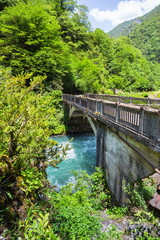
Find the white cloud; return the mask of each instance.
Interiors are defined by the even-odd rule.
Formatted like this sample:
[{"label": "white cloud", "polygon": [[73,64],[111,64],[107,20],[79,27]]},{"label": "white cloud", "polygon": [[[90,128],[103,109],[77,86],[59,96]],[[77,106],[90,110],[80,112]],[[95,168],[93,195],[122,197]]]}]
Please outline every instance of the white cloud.
[{"label": "white cloud", "polygon": [[109,10],[101,11],[97,8],[92,9],[89,14],[93,17],[98,21],[103,21],[107,20],[111,21],[113,27],[123,22],[143,15],[151,10],[159,4],[160,4],[160,0],[129,0],[131,1],[125,0],[127,1],[120,1],[117,6],[117,9],[113,10],[114,11]]}]

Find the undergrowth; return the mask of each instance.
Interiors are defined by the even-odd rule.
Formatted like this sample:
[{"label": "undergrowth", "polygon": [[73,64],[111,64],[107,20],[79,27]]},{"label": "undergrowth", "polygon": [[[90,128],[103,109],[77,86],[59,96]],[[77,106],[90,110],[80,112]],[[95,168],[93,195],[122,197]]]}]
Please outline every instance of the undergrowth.
[{"label": "undergrowth", "polygon": [[[159,239],[160,235],[160,226],[159,219],[154,217],[152,213],[147,213],[147,203],[155,190],[155,184],[152,178],[141,180],[134,184],[129,183],[127,186],[123,186],[124,191],[126,191],[128,195],[128,205],[121,207],[113,204],[113,198],[106,184],[103,171],[97,167],[95,173],[89,176],[86,171],[73,172],[76,181],[75,185],[70,183],[61,188],[60,192],[57,192],[49,185],[44,189],[43,194],[41,191],[41,198],[28,209],[27,217],[19,219],[18,229],[16,226],[9,231],[6,231],[3,235],[6,239],[19,240],[25,239],[32,240],[76,240],[80,239],[82,240],[99,239],[103,240],[112,239],[123,239],[123,233],[118,230],[116,226],[112,225],[102,233],[102,226],[99,211],[102,210],[107,209],[106,213],[110,219],[119,219],[131,215],[131,210],[134,206],[138,207],[137,213],[132,216],[132,220],[129,224],[129,228],[126,230],[125,235],[131,236],[135,239]],[[3,225],[3,219],[1,216],[0,221]]]},{"label": "undergrowth", "polygon": [[127,202],[129,209],[133,207],[133,206],[142,208],[143,210],[147,210],[148,204],[148,202],[152,197],[156,190],[156,185],[154,179],[150,177],[150,178],[143,179],[145,180],[140,179],[135,183],[132,181],[126,185],[125,186],[125,182],[123,182],[123,191],[127,193],[128,196],[127,201]]}]

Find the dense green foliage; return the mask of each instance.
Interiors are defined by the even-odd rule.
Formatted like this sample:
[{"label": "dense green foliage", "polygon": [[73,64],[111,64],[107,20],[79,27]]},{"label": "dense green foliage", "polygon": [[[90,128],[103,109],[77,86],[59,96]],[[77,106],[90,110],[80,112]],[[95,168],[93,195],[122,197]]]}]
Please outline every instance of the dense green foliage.
[{"label": "dense green foliage", "polygon": [[[13,75],[20,74],[22,71],[26,73],[32,72],[34,76],[41,75],[47,77],[44,82],[45,90],[50,91],[53,89],[60,89],[68,93],[88,92],[95,93],[107,93],[108,89],[118,88],[127,91],[155,90],[159,88],[159,84],[160,70],[159,65],[147,62],[139,50],[137,50],[127,38],[113,39],[101,30],[97,28],[94,32],[90,30],[90,25],[87,18],[87,8],[83,6],[78,6],[75,1],[65,1],[39,0],[30,0],[26,1],[18,1],[16,5],[12,5],[2,11],[0,18],[0,43],[1,49],[0,54],[1,64],[5,67],[11,67]],[[153,40],[154,48],[156,44]],[[28,79],[27,84],[30,84]]]},{"label": "dense green foliage", "polygon": [[90,194],[89,192],[88,183],[81,179],[75,187],[76,191],[75,193],[72,193],[72,186],[68,185],[62,188],[60,192],[54,201],[55,205],[55,210],[56,212],[53,217],[53,226],[54,232],[58,232],[63,239],[93,239],[93,237],[97,237],[101,235],[100,226],[100,220],[96,214],[94,209],[90,200]]},{"label": "dense green foliage", "polygon": [[138,180],[136,184],[130,183],[127,186],[123,185],[123,190],[128,194],[128,198],[127,200],[129,208],[130,208],[133,206],[140,207],[145,210],[147,210],[147,206],[146,202],[151,199],[154,193],[155,193],[156,185],[153,179],[154,178],[149,178],[142,181],[141,179],[139,180]]},{"label": "dense green foliage", "polygon": [[[58,130],[56,126],[58,123],[57,112],[60,110],[50,107],[54,93],[50,96],[42,94],[41,88],[44,78],[40,77],[41,76],[34,77],[30,74],[13,77],[7,75],[1,68],[0,93],[0,188],[1,196],[0,203],[5,219],[4,224],[15,227],[13,223],[17,222],[18,216],[22,214],[20,208],[24,208],[24,213],[27,202],[24,200],[27,198],[33,201],[37,198],[47,183],[46,176],[46,169],[49,165],[54,167],[61,162],[65,154],[65,149],[60,146],[57,146],[57,143],[48,137],[55,131],[50,128],[49,119],[53,121],[53,127],[56,120],[55,130],[57,134]],[[30,86],[26,87],[26,81],[30,78]],[[63,132],[59,123],[59,133]],[[56,91],[56,101],[59,101]]]},{"label": "dense green foliage", "polygon": [[160,23],[160,4],[155,10],[153,15],[149,15],[146,19],[146,17],[144,17],[144,21],[133,29],[128,35],[131,39],[135,46],[139,48],[149,61],[158,61],[156,62],[160,63],[160,31],[159,27]]},{"label": "dense green foliage", "polygon": [[160,32],[159,28],[160,20],[160,5],[156,7],[152,10],[152,11],[146,14],[142,17],[139,17],[133,20],[128,21],[121,24],[109,32],[109,33],[113,38],[113,36],[117,37],[122,36],[128,36],[132,41],[135,46],[141,50],[148,60],[152,61],[156,61],[160,64],[160,46],[159,48],[160,42]]},{"label": "dense green foliage", "polygon": [[61,89],[62,83],[62,76],[64,76],[67,67],[68,57],[67,58],[68,47],[62,41],[60,37],[60,27],[57,20],[55,16],[54,10],[51,6],[47,5],[43,5],[37,2],[31,1],[26,4],[22,2],[12,7],[7,8],[1,16],[1,36],[2,34],[1,43],[1,49],[2,63],[6,66],[12,67],[12,71],[14,75],[23,72],[32,72],[36,76],[37,74],[46,75],[47,77],[46,82],[46,86],[55,89]]}]

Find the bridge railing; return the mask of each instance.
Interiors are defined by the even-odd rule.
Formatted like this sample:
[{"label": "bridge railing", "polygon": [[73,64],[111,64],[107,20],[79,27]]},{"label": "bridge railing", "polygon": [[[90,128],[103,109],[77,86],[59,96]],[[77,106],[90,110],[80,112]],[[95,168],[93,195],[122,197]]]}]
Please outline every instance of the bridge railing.
[{"label": "bridge railing", "polygon": [[99,99],[115,102],[120,103],[131,104],[150,107],[156,108],[160,108],[160,99],[145,98],[129,97],[120,96],[114,95],[96,94],[84,94],[85,97],[87,97],[95,99]]},{"label": "bridge railing", "polygon": [[137,132],[144,135],[149,136],[154,139],[159,139],[160,141],[160,111],[156,109],[148,108],[146,108],[142,106],[128,105],[123,103],[117,102],[105,101],[104,99],[84,97],[80,95],[71,95],[63,94],[63,100],[65,100],[71,104],[76,106],[81,110],[92,115],[93,117],[97,117],[99,119],[103,119],[103,121],[107,121],[108,120],[126,127],[133,129]]}]

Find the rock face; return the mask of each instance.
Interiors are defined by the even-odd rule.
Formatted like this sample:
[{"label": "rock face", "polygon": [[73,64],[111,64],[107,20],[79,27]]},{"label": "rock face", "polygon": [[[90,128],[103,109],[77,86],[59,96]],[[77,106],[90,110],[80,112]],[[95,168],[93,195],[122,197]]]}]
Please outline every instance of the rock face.
[{"label": "rock face", "polygon": [[[154,225],[148,221],[144,219],[143,221],[139,222],[138,219],[136,221],[134,216],[125,216],[120,218],[112,219],[111,216],[107,215],[106,211],[101,211],[101,216],[100,214],[102,226],[101,230],[106,233],[109,234],[110,230],[111,232],[114,226],[115,232],[119,233],[118,232],[122,234],[122,239],[125,240],[144,239],[148,239],[147,237],[146,237],[145,233],[147,233],[150,238],[149,239],[155,239],[160,239],[160,232],[159,225],[157,224]],[[120,239],[115,237],[114,239]],[[113,238],[108,238],[111,239]]]},{"label": "rock face", "polygon": [[154,195],[152,199],[150,200],[149,204],[154,208],[155,208],[160,211],[160,173],[155,173],[153,176],[153,177],[156,181],[156,186],[157,190]]}]

